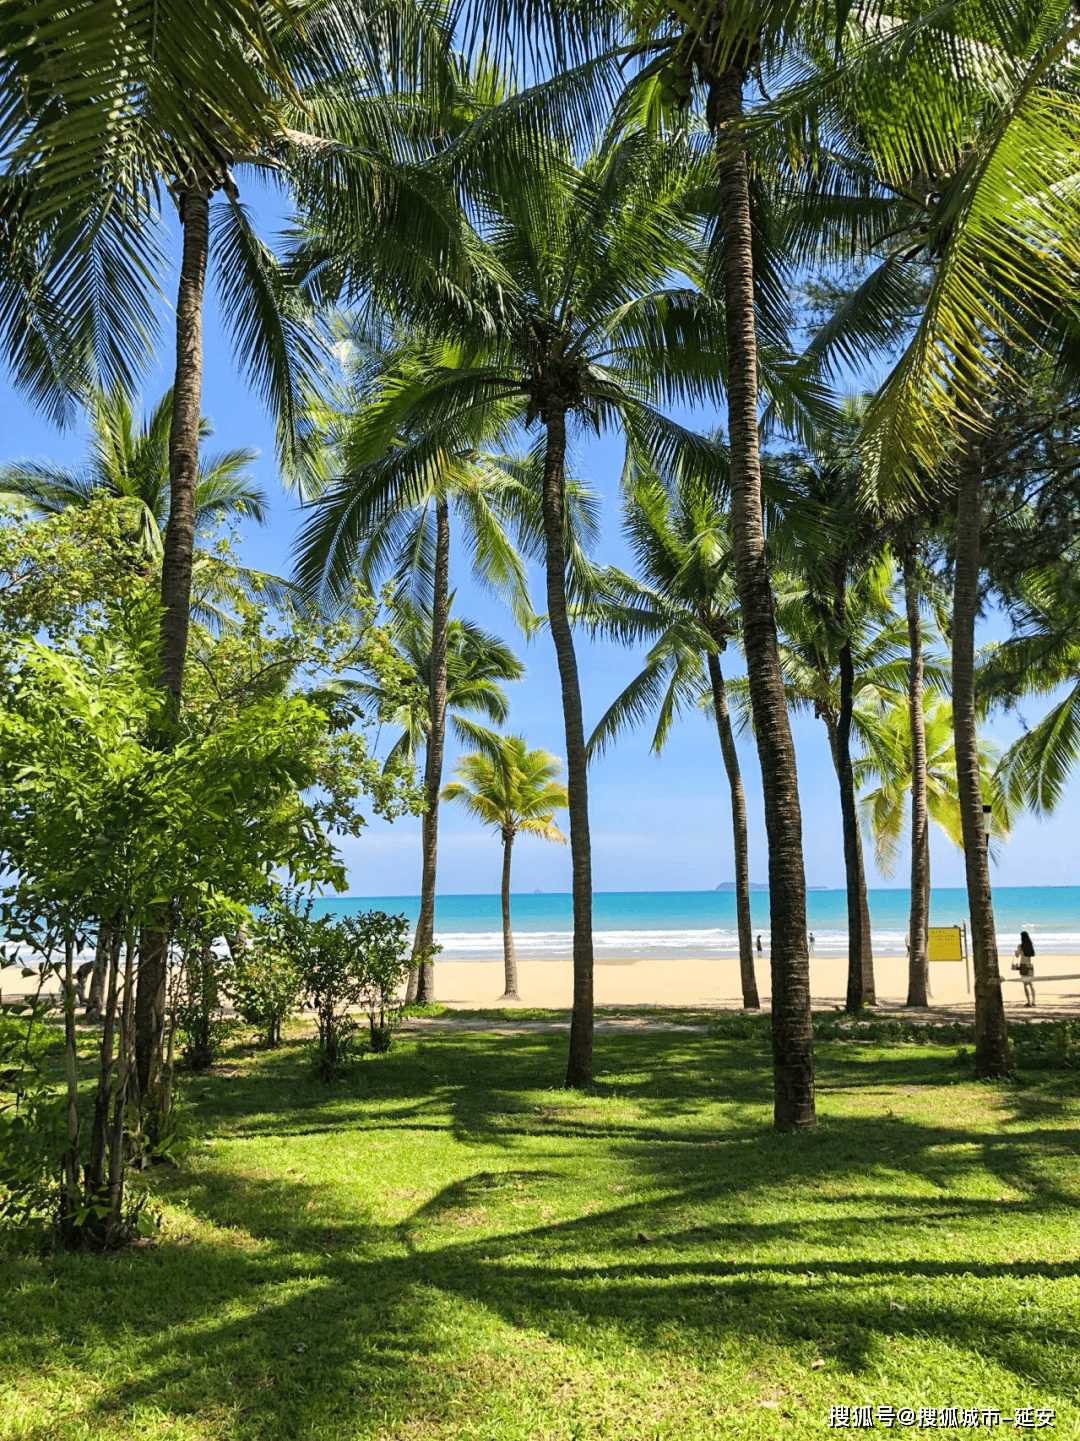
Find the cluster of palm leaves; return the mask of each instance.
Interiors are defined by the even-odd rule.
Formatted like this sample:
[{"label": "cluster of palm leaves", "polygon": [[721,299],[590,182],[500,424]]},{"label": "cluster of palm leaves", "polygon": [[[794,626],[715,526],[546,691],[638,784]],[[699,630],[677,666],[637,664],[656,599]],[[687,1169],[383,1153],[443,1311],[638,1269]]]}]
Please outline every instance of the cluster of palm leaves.
[{"label": "cluster of palm leaves", "polygon": [[[878,836],[897,835],[886,797],[910,752],[913,1000],[925,968],[927,819],[934,793],[928,754],[948,691],[957,805],[971,907],[980,1072],[1010,1067],[983,825],[985,765],[977,731],[982,694],[1014,702],[1027,681],[1074,690],[1004,763],[1002,795],[1052,804],[1077,753],[1074,569],[1058,550],[1008,601],[1021,623],[981,675],[973,636],[988,573],[980,547],[999,418],[1036,368],[1058,380],[1074,365],[1080,229],[1076,12],[1063,0],[793,5],[777,0],[620,0],[394,0],[380,6],[216,0],[208,6],[7,0],[0,7],[0,331],[16,383],[59,419],[86,393],[130,389],[156,344],[166,211],[174,207],[183,237],[175,298],[176,372],[167,419],[168,509],[140,491],[147,544],[161,545],[161,682],[179,707],[198,556],[203,298],[208,274],[221,288],[238,361],[277,415],[281,466],[311,507],[298,542],[295,583],[310,604],[338,604],[354,578],[389,583],[399,631],[427,682],[427,713],[405,719],[406,746],[423,744],[428,802],[418,954],[430,954],[443,745],[455,665],[491,662],[496,648],[451,616],[451,528],[463,527],[480,581],[503,595],[527,629],[544,620],[554,643],[563,701],[574,916],[574,1001],[567,1084],[586,1085],[592,1072],[592,953],[588,757],[655,706],[659,745],[679,708],[704,701],[716,722],[732,794],[737,868],[745,876],[745,810],[721,657],[737,641],[747,670],[734,701],[757,743],[769,850],[775,1122],[783,1130],[815,1123],[802,819],[789,710],[810,705],[827,726],[842,802],[851,942],[850,1006],[874,999],[856,790],[874,763],[881,777]],[[589,561],[594,502],[569,473],[578,437],[610,430],[625,443],[626,526],[641,574],[631,577]],[[644,670],[587,738],[581,702],[574,624],[651,647]],[[261,239],[240,187],[253,172],[279,183],[295,215],[283,248]],[[951,576],[950,666],[923,652],[924,574]],[[65,485],[134,494],[133,467],[110,460],[87,477],[41,478],[40,508]],[[820,274],[831,299],[808,345],[796,346],[798,289]],[[879,384],[857,413],[836,404],[833,386],[877,367]],[[745,999],[755,1004],[745,896],[738,913]],[[695,430],[686,413],[720,407],[724,439]],[[528,560],[543,567],[545,599],[537,616],[524,583]],[[503,718],[493,688],[460,707]],[[513,678],[510,660],[489,666],[489,682]]]}]

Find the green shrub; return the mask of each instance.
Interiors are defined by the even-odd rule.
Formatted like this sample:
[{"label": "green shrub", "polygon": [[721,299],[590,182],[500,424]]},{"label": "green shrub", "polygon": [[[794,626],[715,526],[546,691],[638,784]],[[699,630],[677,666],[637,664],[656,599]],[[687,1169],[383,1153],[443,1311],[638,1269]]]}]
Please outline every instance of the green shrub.
[{"label": "green shrub", "polygon": [[234,1024],[223,1015],[221,998],[227,963],[208,946],[199,946],[188,952],[184,959],[176,1002],[176,1024],[185,1061],[193,1071],[205,1070],[214,1063]]},{"label": "green shrub", "polygon": [[36,1024],[37,1014],[25,1008],[16,1014],[6,1007],[0,1009],[0,1251],[24,1247],[44,1239],[51,1229],[57,1210],[59,1190],[59,1160],[66,1143],[62,1097],[47,1075],[45,1055],[50,1039]]},{"label": "green shrub", "polygon": [[304,985],[303,958],[310,946],[315,923],[310,920],[311,900],[302,901],[295,892],[283,887],[253,922],[249,938],[237,951],[230,990],[238,1013],[247,1022],[258,1027],[262,1043],[270,1049],[280,1044],[282,1025],[299,1005]]},{"label": "green shrub", "polygon": [[322,1080],[338,1077],[356,1040],[357,1021],[353,1011],[360,1010],[367,1014],[369,1026],[368,1046],[374,1052],[388,1051],[404,1005],[397,995],[410,966],[407,918],[374,911],[334,921],[327,917],[310,925],[307,950],[302,963],[306,996],[315,1009],[318,1035],[314,1064]]}]

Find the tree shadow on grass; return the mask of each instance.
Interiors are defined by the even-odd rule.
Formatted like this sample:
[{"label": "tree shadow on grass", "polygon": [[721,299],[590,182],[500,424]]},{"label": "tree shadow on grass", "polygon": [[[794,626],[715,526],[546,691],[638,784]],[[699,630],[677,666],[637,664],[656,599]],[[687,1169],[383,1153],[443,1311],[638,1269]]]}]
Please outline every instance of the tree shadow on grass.
[{"label": "tree shadow on grass", "polygon": [[[989,1360],[1045,1397],[1074,1395],[1078,1264],[1004,1254],[999,1237],[1031,1240],[1049,1207],[1076,1206],[1075,1189],[1045,1170],[1045,1158],[1062,1150],[1061,1130],[1040,1125],[1003,1132],[896,1115],[830,1116],[816,1134],[778,1137],[768,1129],[768,1057],[676,1037],[621,1038],[603,1056],[612,1078],[585,1097],[548,1092],[552,1037],[440,1039],[436,1056],[407,1052],[364,1065],[362,1080],[326,1090],[296,1075],[296,1054],[265,1057],[258,1076],[199,1080],[207,1120],[250,1136],[336,1133],[349,1146],[375,1131],[436,1128],[461,1145],[462,1173],[393,1221],[348,1188],[245,1167],[242,1147],[170,1177],[162,1184],[200,1234],[185,1238],[180,1218],[157,1246],[109,1260],[71,1256],[12,1266],[7,1284],[20,1299],[20,1364],[53,1367],[60,1338],[96,1379],[94,1392],[70,1413],[72,1425],[101,1432],[145,1409],[168,1418],[214,1417],[207,1434],[265,1438],[319,1436],[390,1435],[409,1421],[453,1431],[455,1416],[489,1404],[475,1393],[470,1360],[504,1334],[535,1337],[590,1357],[597,1338],[680,1366],[705,1364],[737,1347],[779,1348],[795,1375],[820,1357],[841,1386],[888,1371],[893,1343],[931,1344],[953,1357],[956,1377]],[[870,1096],[881,1086],[952,1084],[918,1055],[825,1064],[825,1073]],[[528,1222],[512,1207],[518,1198],[590,1213]],[[1026,1188],[1026,1198],[1004,1202],[970,1191],[987,1177]],[[948,1228],[958,1223],[983,1254],[948,1256]],[[494,1358],[485,1384],[512,1396],[516,1375]],[[557,1348],[547,1361],[553,1415],[561,1373]],[[697,1114],[723,1082],[722,1113]],[[556,1134],[557,1146],[529,1153],[537,1134]],[[603,1168],[618,1166],[621,1190],[609,1189]],[[492,1159],[481,1169],[468,1163],[481,1144]],[[546,1106],[558,1131],[537,1130]],[[38,1431],[41,1441],[61,1434],[52,1422]],[[57,1294],[71,1307],[71,1319],[57,1315]]]}]

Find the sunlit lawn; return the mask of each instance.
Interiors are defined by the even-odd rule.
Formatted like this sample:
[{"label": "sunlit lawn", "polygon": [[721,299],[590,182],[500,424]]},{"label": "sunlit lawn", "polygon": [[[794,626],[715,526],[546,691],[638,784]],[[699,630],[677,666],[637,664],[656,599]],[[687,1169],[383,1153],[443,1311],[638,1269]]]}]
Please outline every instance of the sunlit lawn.
[{"label": "sunlit lawn", "polygon": [[161,1238],[141,1250],[108,1258],[65,1256],[8,1263],[0,1283],[0,1436],[9,1437],[355,1438],[359,1437],[610,1438],[803,1437],[828,1431],[830,1404],[950,1407],[1054,1407],[1054,1436],[1080,1436],[1080,1163],[1076,1072],[1032,1072],[1005,1086],[978,1086],[950,1048],[824,1043],[818,1049],[820,1131],[806,1136],[772,1134],[770,1061],[764,1039],[651,1033],[598,1037],[596,1089],[585,1096],[560,1091],[566,1036],[456,1034],[406,1038],[390,1056],[360,1061],[346,1082],[324,1087],[311,1079],[301,1041],[270,1054],[235,1048],[213,1074],[182,1083],[192,1151],[180,1168],[151,1178],[164,1215]]}]

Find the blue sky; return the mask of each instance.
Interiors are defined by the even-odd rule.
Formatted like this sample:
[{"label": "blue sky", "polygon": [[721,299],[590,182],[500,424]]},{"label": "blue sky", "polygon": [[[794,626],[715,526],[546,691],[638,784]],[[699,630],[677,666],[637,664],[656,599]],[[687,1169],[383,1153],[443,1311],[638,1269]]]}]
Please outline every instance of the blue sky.
[{"label": "blue sky", "polygon": [[[595,890],[706,890],[734,876],[726,784],[716,733],[706,718],[694,716],[678,724],[661,758],[649,754],[649,731],[631,733],[594,765],[589,776]],[[214,446],[257,446],[256,476],[274,501],[270,523],[244,531],[244,554],[249,563],[287,575],[297,522],[296,502],[282,489],[275,470],[272,425],[233,363],[213,297],[206,314],[203,410],[215,424]],[[530,744],[564,754],[558,679],[550,637],[543,632],[526,645],[505,608],[478,590],[469,574],[467,557],[455,545],[451,573],[458,613],[470,615],[514,644],[528,667],[524,681],[511,688],[510,729],[524,733]],[[839,801],[823,724],[810,718],[794,718],[808,885],[841,887],[844,877]],[[998,885],[1080,885],[1076,819],[1080,812],[1080,780],[1076,778],[1054,818],[1041,822],[1027,815],[1019,821],[993,872]],[[353,895],[413,895],[420,884],[419,820],[402,819],[390,826],[374,820],[362,838],[343,843]],[[446,806],[440,829],[439,890],[444,893],[490,893],[498,890],[501,848],[497,838]],[[59,434],[13,393],[5,378],[0,384],[5,421],[0,458],[33,457],[75,463],[85,448],[81,430]],[[618,530],[619,441],[609,438],[577,449],[575,469],[603,498],[603,533],[596,555],[606,563],[630,564]],[[579,660],[587,731],[640,666],[641,654],[579,638]],[[569,891],[569,851],[523,837],[515,848],[514,890]],[[752,741],[743,741],[739,752],[748,799],[751,879],[765,881],[767,862],[757,758]],[[932,842],[933,883],[943,886],[963,885],[963,857],[936,834]],[[162,335],[162,366],[143,383],[143,399],[151,405],[171,380],[171,317],[166,317]],[[1016,717],[997,717],[988,731],[1003,746],[1020,732]],[[871,850],[867,854],[870,884],[904,885],[904,860],[896,877],[877,879]],[[992,617],[979,639],[1002,633],[1001,619]],[[447,779],[455,752],[452,742],[447,756]],[[543,596],[537,573],[534,595]],[[1029,719],[1042,713],[1032,704]],[[734,673],[735,657],[724,657]]]}]

